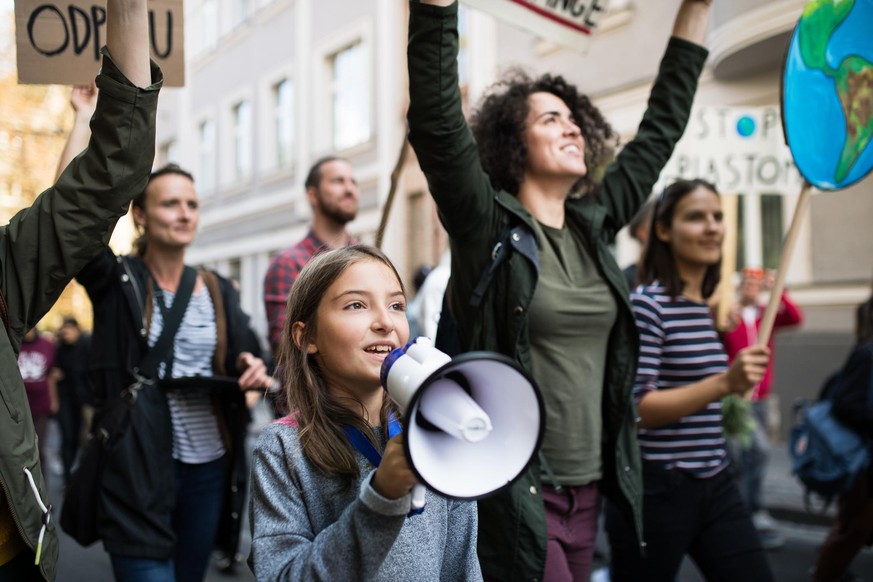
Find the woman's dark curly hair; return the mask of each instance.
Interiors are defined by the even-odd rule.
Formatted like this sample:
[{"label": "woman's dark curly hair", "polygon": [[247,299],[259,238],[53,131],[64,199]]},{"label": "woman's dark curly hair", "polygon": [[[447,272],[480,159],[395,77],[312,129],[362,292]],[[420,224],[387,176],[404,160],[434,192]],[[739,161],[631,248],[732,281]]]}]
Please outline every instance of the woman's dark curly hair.
[{"label": "woman's dark curly hair", "polygon": [[573,189],[573,193],[585,194],[593,191],[604,166],[612,160],[617,142],[616,134],[587,96],[580,94],[575,86],[569,83],[561,76],[544,75],[534,79],[521,70],[511,70],[503,79],[492,86],[472,116],[470,124],[475,139],[478,145],[480,160],[494,187],[517,196],[527,163],[528,151],[524,138],[525,123],[529,112],[528,98],[532,93],[543,92],[554,94],[566,104],[581,130],[586,144],[584,157],[589,172],[577,182]]}]

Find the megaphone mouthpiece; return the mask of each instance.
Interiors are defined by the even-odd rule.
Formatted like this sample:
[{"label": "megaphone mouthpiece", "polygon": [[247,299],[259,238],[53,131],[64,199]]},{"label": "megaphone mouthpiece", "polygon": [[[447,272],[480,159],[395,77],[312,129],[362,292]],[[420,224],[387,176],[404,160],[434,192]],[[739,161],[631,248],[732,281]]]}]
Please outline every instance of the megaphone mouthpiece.
[{"label": "megaphone mouthpiece", "polygon": [[465,390],[455,382],[446,378],[435,381],[422,396],[419,406],[419,413],[429,422],[455,438],[471,443],[477,443],[485,439],[492,430],[492,426],[490,418]]}]

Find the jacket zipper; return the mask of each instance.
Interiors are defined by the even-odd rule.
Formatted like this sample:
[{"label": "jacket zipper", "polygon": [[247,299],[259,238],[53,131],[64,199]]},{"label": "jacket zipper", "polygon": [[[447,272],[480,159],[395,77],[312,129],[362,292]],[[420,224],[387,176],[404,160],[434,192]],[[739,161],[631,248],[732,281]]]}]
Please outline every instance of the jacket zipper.
[{"label": "jacket zipper", "polygon": [[41,494],[32,474],[28,467],[24,467],[23,471],[27,477],[30,487],[39,507],[42,511],[42,526],[39,532],[34,565],[39,565],[41,561],[43,546],[48,527],[51,522],[51,516],[52,506],[49,502],[48,506],[43,502]]},{"label": "jacket zipper", "polygon": [[[20,519],[17,515],[14,504],[8,502],[9,498],[7,486],[1,472],[0,475],[0,487],[9,508],[19,536],[29,550],[35,554],[37,554],[29,541],[20,523]],[[38,563],[42,575],[45,576],[46,574],[41,563]]]}]

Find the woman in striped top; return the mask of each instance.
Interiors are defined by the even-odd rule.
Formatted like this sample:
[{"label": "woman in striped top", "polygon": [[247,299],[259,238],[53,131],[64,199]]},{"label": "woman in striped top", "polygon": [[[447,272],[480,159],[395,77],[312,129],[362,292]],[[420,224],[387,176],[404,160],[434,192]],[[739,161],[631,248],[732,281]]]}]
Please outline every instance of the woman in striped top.
[{"label": "woman in striped top", "polygon": [[655,205],[653,224],[639,274],[643,284],[632,293],[632,304],[640,336],[640,357],[634,390],[638,411],[639,442],[644,471],[644,528],[647,547],[644,557],[638,552],[635,536],[612,507],[607,511],[607,526],[613,553],[612,580],[674,581],[684,555],[688,553],[708,580],[772,580],[772,574],[747,510],[728,468],[729,458],[722,429],[721,398],[731,393],[744,394],[762,379],[769,357],[769,348],[753,346],[741,351],[731,366],[716,331],[707,301],[719,282],[723,229],[721,204],[714,186],[701,180],[679,181],[665,190]]}]

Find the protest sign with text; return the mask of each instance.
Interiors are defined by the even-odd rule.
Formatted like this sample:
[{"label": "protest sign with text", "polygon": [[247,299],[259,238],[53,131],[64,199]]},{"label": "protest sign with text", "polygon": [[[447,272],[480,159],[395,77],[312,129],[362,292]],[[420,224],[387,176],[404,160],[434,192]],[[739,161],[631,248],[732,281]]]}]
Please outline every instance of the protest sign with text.
[{"label": "protest sign with text", "polygon": [[[18,80],[24,84],[88,84],[95,78],[100,66],[100,50],[106,39],[106,13],[105,0],[69,0],[61,2],[54,0],[15,0],[15,10]],[[166,86],[182,86],[184,82],[183,0],[149,0],[150,47],[151,57],[162,67]]]},{"label": "protest sign with text", "polygon": [[577,50],[583,53],[587,51],[591,36],[599,20],[607,12],[608,0],[463,0],[467,5],[563,46]]},{"label": "protest sign with text", "polygon": [[740,194],[771,193],[794,194],[803,181],[784,138],[779,106],[757,107],[694,106],[688,125],[671,158],[661,173],[662,186],[679,179],[701,178],[713,183],[723,192]]}]

